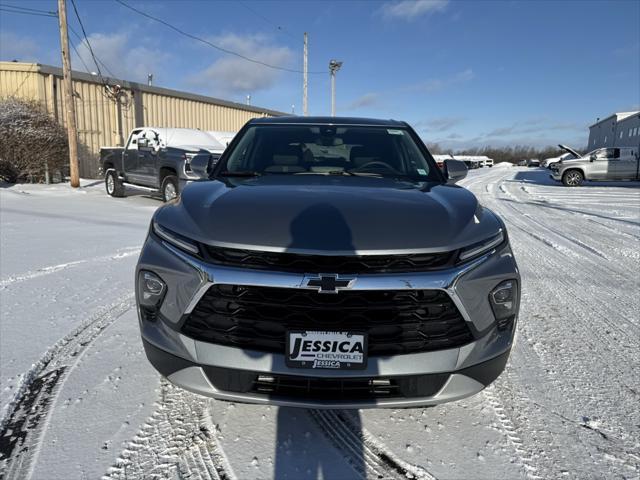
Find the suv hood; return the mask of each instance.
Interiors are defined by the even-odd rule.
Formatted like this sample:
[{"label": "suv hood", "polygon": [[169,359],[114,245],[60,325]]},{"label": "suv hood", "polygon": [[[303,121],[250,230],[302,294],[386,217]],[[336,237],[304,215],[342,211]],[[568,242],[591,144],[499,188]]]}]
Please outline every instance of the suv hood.
[{"label": "suv hood", "polygon": [[274,175],[247,179],[230,179],[225,183],[218,181],[201,181],[187,185],[179,201],[168,204],[158,210],[154,218],[159,224],[184,236],[209,245],[260,250],[328,254],[362,254],[443,251],[456,249],[485,239],[495,234],[503,225],[492,212],[481,207],[472,193],[462,187],[429,183],[420,183],[374,178],[298,175]]}]

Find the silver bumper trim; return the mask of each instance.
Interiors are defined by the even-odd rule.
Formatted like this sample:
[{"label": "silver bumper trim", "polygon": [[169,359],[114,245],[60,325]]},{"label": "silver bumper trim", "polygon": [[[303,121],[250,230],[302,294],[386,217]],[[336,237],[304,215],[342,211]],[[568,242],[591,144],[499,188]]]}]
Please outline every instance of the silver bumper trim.
[{"label": "silver bumper trim", "polygon": [[462,399],[478,393],[485,388],[482,384],[471,378],[461,374],[452,374],[439,392],[430,397],[404,398],[393,398],[387,399],[343,402],[339,401],[318,401],[303,399],[288,399],[256,394],[223,392],[216,389],[210,382],[201,367],[193,366],[173,373],[167,378],[170,382],[180,387],[195,393],[227,401],[265,405],[272,405],[290,407],[325,409],[350,409],[379,407],[386,408],[394,408],[428,406]]}]

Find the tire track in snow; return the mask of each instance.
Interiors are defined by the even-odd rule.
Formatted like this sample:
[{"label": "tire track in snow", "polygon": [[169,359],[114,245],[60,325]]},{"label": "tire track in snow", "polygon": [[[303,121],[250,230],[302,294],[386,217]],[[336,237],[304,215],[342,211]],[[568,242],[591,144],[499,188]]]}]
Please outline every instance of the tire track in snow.
[{"label": "tire track in snow", "polygon": [[163,378],[160,385],[160,396],[153,413],[145,422],[139,431],[127,445],[114,464],[102,478],[104,480],[125,480],[155,478],[186,478],[200,480],[233,480],[235,476],[215,437],[216,429],[208,413],[211,400],[176,387]]},{"label": "tire track in snow", "polygon": [[[511,359],[520,363],[518,367],[500,378],[489,392],[497,402],[499,420],[515,427],[517,439],[524,439],[523,450],[536,452],[538,467],[546,467],[543,476],[569,475],[570,469],[562,469],[567,463],[567,456],[586,459],[595,457],[614,472],[639,472],[637,436],[635,432],[637,392],[633,372],[639,358],[637,347],[637,325],[624,316],[626,311],[637,311],[633,300],[628,298],[612,303],[602,296],[614,285],[620,285],[631,273],[614,269],[624,263],[619,257],[608,263],[589,255],[581,255],[580,269],[569,268],[572,263],[560,249],[549,250],[548,229],[540,231],[524,217],[514,216],[496,191],[496,198],[486,198],[509,225],[517,227],[512,236],[523,275],[525,294],[527,283],[535,287],[528,296],[523,296],[522,312],[529,317],[521,315],[521,340]],[[579,477],[589,471],[589,462],[571,463]],[[543,244],[529,244],[521,238],[523,233],[540,240]],[[560,435],[572,439],[561,448],[556,442]],[[554,225],[566,225],[568,232],[573,228],[570,222],[559,219]],[[500,192],[509,195],[505,187],[501,185]],[[585,289],[585,278],[593,288]],[[543,389],[535,389],[534,385],[544,385]],[[535,401],[533,397],[543,397],[542,401]],[[521,393],[511,392],[512,387]],[[517,247],[527,245],[522,251]]]},{"label": "tire track in snow", "polygon": [[[345,411],[339,410],[327,410],[309,409],[308,413],[320,430],[345,458],[348,463],[364,478],[370,473],[381,479],[410,479],[435,480],[434,476],[421,467],[413,465],[403,461],[389,450],[362,427],[355,426]],[[359,471],[360,463],[364,464],[365,471]]]},{"label": "tire track in snow", "polygon": [[528,452],[521,437],[519,435],[513,423],[505,412],[505,409],[499,398],[495,393],[495,386],[490,384],[482,393],[493,410],[500,424],[503,433],[516,453],[518,462],[524,469],[527,477],[534,480],[545,478],[537,474],[538,469],[535,464],[535,460],[531,453]]},{"label": "tire track in snow", "polygon": [[129,295],[119,302],[110,305],[64,337],[48,350],[34,366],[24,374],[13,398],[6,408],[6,412],[0,423],[0,477],[7,480],[28,478],[38,451],[38,445],[60,388],[86,349],[116,320],[133,307],[133,295]]},{"label": "tire track in snow", "polygon": [[15,284],[51,274],[80,265],[95,262],[102,262],[121,259],[140,253],[140,247],[129,247],[121,249],[114,253],[108,255],[73,261],[57,265],[45,267],[19,275],[10,276],[0,280],[0,289],[4,289]]}]

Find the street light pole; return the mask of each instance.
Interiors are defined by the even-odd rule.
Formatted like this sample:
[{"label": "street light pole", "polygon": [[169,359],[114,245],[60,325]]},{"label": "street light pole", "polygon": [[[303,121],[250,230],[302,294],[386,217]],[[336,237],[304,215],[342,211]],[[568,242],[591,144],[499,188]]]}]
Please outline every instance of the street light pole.
[{"label": "street light pole", "polygon": [[336,111],[335,100],[335,83],[336,75],[337,71],[342,67],[343,62],[332,59],[329,64],[329,68],[331,77],[331,116],[335,116]]},{"label": "street light pole", "polygon": [[306,116],[308,115],[308,37],[307,32],[304,32],[304,40],[303,63],[303,115]]}]

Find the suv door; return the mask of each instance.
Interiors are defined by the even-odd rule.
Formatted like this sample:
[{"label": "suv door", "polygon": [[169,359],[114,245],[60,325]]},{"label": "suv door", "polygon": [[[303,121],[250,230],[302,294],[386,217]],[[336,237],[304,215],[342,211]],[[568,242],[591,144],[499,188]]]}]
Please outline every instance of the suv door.
[{"label": "suv door", "polygon": [[636,153],[633,148],[619,148],[619,157],[615,163],[614,168],[616,179],[627,180],[631,180],[635,179],[638,172],[638,158]]},{"label": "suv door", "polygon": [[132,182],[136,182],[139,174],[139,167],[138,156],[139,154],[137,142],[142,133],[142,129],[138,129],[132,131],[124,151],[123,166],[124,173],[128,181]]},{"label": "suv door", "polygon": [[590,163],[586,166],[588,173],[587,178],[591,180],[608,180],[615,178],[614,165],[617,160],[615,157],[615,150],[617,150],[619,156],[619,149],[609,148],[603,148],[595,151],[590,155]]},{"label": "suv door", "polygon": [[139,137],[144,138],[146,146],[138,151],[138,168],[136,174],[138,177],[137,182],[143,185],[158,187],[158,170],[157,165],[160,146],[160,138],[158,132],[151,129],[145,129]]}]

